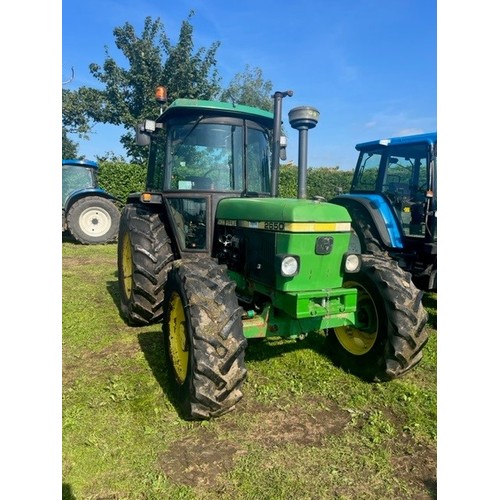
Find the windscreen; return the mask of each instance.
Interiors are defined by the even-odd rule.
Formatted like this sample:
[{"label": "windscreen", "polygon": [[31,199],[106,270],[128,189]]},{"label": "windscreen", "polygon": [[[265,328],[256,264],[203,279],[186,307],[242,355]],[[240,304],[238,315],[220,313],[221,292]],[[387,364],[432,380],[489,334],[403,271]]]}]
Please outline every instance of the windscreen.
[{"label": "windscreen", "polygon": [[270,165],[269,156],[269,140],[265,130],[257,126],[253,127],[243,120],[234,120],[215,118],[206,118],[193,121],[179,121],[169,124],[167,139],[167,166],[166,189],[191,190],[239,191],[269,192]]},{"label": "windscreen", "polygon": [[73,192],[82,189],[95,188],[95,183],[93,169],[89,168],[71,165],[62,165],[62,203],[64,207],[66,198]]},{"label": "windscreen", "polygon": [[352,188],[357,191],[375,191],[391,194],[396,191],[413,192],[418,191],[425,192],[428,180],[429,145],[423,143],[419,144],[399,145],[370,150],[361,152],[358,162],[358,166]]},{"label": "windscreen", "polygon": [[401,223],[405,234],[424,237],[425,233],[424,220],[425,222],[426,192],[429,187],[429,145],[425,143],[418,144],[405,144],[388,146],[361,152],[358,162],[358,167],[353,182],[352,190],[384,194],[393,207]]}]

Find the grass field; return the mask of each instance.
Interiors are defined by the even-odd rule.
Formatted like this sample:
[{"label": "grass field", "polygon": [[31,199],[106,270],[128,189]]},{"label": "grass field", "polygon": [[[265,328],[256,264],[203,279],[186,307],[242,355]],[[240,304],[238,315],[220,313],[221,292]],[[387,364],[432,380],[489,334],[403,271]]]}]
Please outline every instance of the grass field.
[{"label": "grass field", "polygon": [[251,342],[246,353],[248,378],[244,386],[244,397],[234,411],[218,419],[201,422],[186,422],[179,417],[172,402],[172,383],[167,376],[161,325],[131,328],[119,316],[116,265],[116,245],[86,246],[62,242],[62,328],[63,336],[62,359],[62,476],[63,499],[260,499],[435,499],[437,490],[436,477],[437,392],[436,388],[437,294],[425,294],[424,303],[429,313],[429,339],[422,362],[403,378],[385,384],[368,384],[336,368],[327,356],[322,333],[311,334],[303,340],[270,340]]}]

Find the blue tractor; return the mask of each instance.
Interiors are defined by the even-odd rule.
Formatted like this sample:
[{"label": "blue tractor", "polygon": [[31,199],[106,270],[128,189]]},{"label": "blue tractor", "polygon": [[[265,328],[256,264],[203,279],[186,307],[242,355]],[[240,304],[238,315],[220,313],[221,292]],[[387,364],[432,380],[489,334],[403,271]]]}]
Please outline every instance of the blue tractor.
[{"label": "blue tractor", "polygon": [[356,144],[359,154],[349,193],[334,197],[330,202],[346,207],[352,218],[352,244],[363,253],[388,255],[397,261],[400,267],[411,274],[414,284],[422,291],[437,291],[437,132],[378,140]]},{"label": "blue tractor", "polygon": [[97,174],[98,166],[96,162],[85,160],[68,159],[62,161],[62,232],[68,231],[74,239],[83,244],[102,244],[117,241],[120,216],[120,211],[117,206],[118,200],[103,189],[98,186]]}]

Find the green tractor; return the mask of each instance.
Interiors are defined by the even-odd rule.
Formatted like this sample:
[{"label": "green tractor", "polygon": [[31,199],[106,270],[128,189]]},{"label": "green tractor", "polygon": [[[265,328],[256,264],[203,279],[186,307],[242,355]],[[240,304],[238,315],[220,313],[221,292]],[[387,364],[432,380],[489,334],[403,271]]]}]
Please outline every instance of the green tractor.
[{"label": "green tractor", "polygon": [[[286,139],[281,136],[281,102],[292,91],[274,93],[274,113],[246,106],[213,101],[180,99],[171,103],[156,120],[147,120],[137,130],[137,143],[151,146],[145,192],[130,194],[121,216],[118,240],[118,270],[121,314],[129,325],[146,325],[162,321],[168,367],[177,390],[177,407],[183,418],[196,420],[217,417],[231,411],[240,400],[247,372],[244,359],[247,342],[268,337],[302,338],[311,332],[324,330],[335,364],[369,381],[387,381],[403,375],[420,361],[427,338],[426,328],[427,314],[421,303],[422,293],[412,283],[410,274],[402,270],[393,259],[383,256],[348,253],[352,220],[346,208],[318,199],[306,199],[307,131],[315,126],[320,115],[315,108],[304,106],[289,111],[290,125],[299,131],[299,180],[296,200],[278,197],[279,161],[285,158]],[[159,103],[167,100],[160,95]]]}]

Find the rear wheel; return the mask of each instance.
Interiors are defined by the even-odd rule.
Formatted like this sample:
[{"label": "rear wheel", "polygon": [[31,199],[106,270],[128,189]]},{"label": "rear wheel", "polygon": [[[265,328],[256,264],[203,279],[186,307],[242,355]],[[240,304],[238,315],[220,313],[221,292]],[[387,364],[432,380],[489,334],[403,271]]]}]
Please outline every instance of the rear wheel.
[{"label": "rear wheel", "polygon": [[425,326],[428,316],[422,304],[422,292],[415,287],[411,280],[411,275],[400,268],[394,260],[377,256],[363,255],[363,264],[360,272],[345,277],[343,286],[358,289],[358,295],[356,319],[358,325],[343,327],[327,330],[327,339],[329,343],[333,360],[347,371],[371,381],[385,381],[399,377],[415,366],[422,359],[422,350],[428,339],[428,335]]},{"label": "rear wheel", "polygon": [[67,222],[68,229],[73,237],[82,244],[102,244],[116,241],[120,218],[120,212],[112,200],[98,196],[87,196],[76,201],[68,211]]},{"label": "rear wheel", "polygon": [[241,312],[235,292],[235,284],[228,277],[225,266],[220,266],[212,259],[177,261],[169,276],[165,301],[165,317],[163,327],[168,366],[176,385],[179,409],[183,417],[190,420],[200,420],[219,416],[231,411],[242,397],[242,386],[246,376],[246,369],[244,365],[244,354],[247,342],[243,334]]},{"label": "rear wheel", "polygon": [[377,231],[374,227],[365,211],[357,206],[350,206],[348,209],[352,219],[351,226],[352,227],[351,236],[350,251],[358,253],[365,253],[379,255],[385,255],[386,252]]},{"label": "rear wheel", "polygon": [[174,258],[164,222],[159,214],[155,213],[140,205],[127,205],[123,210],[119,228],[118,243],[118,278],[120,298],[120,311],[126,322],[130,325],[147,325],[161,321],[163,315],[164,291],[166,280]]}]

